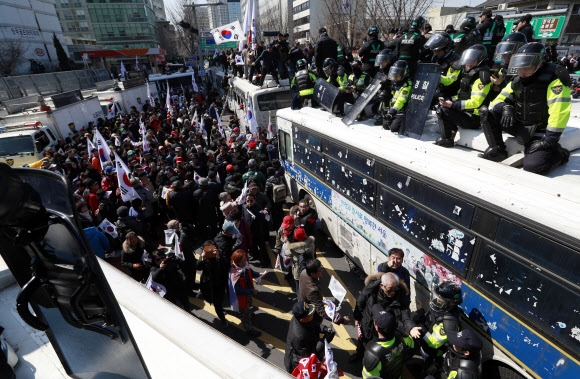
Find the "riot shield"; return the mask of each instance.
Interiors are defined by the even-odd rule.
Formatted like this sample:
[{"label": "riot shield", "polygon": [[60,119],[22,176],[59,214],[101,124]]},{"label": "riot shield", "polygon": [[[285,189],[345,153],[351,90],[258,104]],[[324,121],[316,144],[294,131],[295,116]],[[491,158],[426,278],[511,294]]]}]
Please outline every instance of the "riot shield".
[{"label": "riot shield", "polygon": [[315,82],[314,89],[314,97],[318,103],[322,105],[326,110],[332,113],[335,100],[339,94],[339,89],[321,78],[320,78]]},{"label": "riot shield", "polygon": [[[150,378],[149,372],[118,303],[82,230],[78,213],[74,206],[72,190],[64,178],[47,170],[27,169],[13,169],[0,162],[0,249],[0,254],[22,288],[17,298],[16,309],[22,320],[31,327],[46,332],[68,375],[77,378]],[[34,310],[34,314],[30,311],[29,306]]]},{"label": "riot shield", "polygon": [[349,110],[346,115],[342,118],[342,122],[347,125],[351,125],[361,112],[365,109],[366,105],[370,102],[380,89],[381,85],[381,82],[385,80],[386,76],[382,73],[378,73],[370,84],[359,97],[353,106]]},{"label": "riot shield", "polygon": [[399,133],[399,134],[420,140],[423,130],[432,100],[439,83],[441,73],[439,64],[430,64],[420,63],[417,68],[413,82],[413,87],[407,105],[405,122]]}]

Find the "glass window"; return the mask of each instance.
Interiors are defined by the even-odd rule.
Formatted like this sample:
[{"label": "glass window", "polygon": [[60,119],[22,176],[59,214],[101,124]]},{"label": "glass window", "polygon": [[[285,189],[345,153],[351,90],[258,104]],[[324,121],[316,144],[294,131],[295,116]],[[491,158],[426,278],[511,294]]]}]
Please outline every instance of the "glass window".
[{"label": "glass window", "polygon": [[477,265],[474,264],[476,284],[509,308],[515,310],[518,316],[523,317],[540,327],[552,339],[559,340],[562,344],[566,345],[576,354],[580,353],[580,341],[574,338],[573,328],[578,327],[578,304],[580,304],[580,296],[572,290],[555,282],[544,274],[542,272],[541,268],[518,261],[490,246],[486,246]]},{"label": "glass window", "polygon": [[411,240],[421,245],[439,258],[458,270],[464,276],[467,265],[475,244],[475,236],[430,213],[421,207],[413,204],[400,196],[390,192],[387,188],[381,187],[379,201],[379,216]]},{"label": "glass window", "polygon": [[295,124],[293,127],[294,133],[294,139],[299,141],[315,149],[320,152],[321,150],[322,142],[321,138],[313,135],[308,132],[309,131],[299,129]]},{"label": "glass window", "polygon": [[259,95],[257,97],[258,106],[260,111],[267,111],[280,109],[290,107],[291,105],[291,92],[289,91],[270,93]]},{"label": "glass window", "polygon": [[370,212],[374,214],[375,190],[375,184],[373,180],[368,180],[361,175],[355,172],[346,166],[329,158],[326,167],[326,182],[346,196],[355,201]]},{"label": "glass window", "polygon": [[335,145],[329,143],[326,147],[325,152],[332,157],[353,168],[360,172],[361,172],[374,179],[374,166],[375,160],[371,158],[367,158],[346,148]]},{"label": "glass window", "polygon": [[293,153],[292,148],[291,139],[289,134],[283,131],[279,131],[280,141],[280,145],[279,143],[281,157],[287,160],[291,163],[293,162]]},{"label": "glass window", "polygon": [[313,149],[295,142],[293,151],[294,155],[294,163],[299,164],[308,169],[309,171],[322,179],[324,178],[324,171],[323,169],[324,159],[321,153],[318,152]]},{"label": "glass window", "polygon": [[422,182],[391,168],[388,168],[385,183],[393,190],[406,196],[411,198],[444,216],[449,218],[467,228],[470,228],[475,210],[475,206],[465,201],[434,188]]},{"label": "glass window", "polygon": [[40,152],[47,146],[49,145],[50,141],[49,137],[48,137],[44,131],[39,131],[41,132],[36,133],[34,137],[37,151]]},{"label": "glass window", "polygon": [[0,139],[0,156],[10,155],[14,155],[19,153],[23,153],[28,154],[34,152],[34,146],[32,142],[32,138],[28,135],[19,135],[21,136],[8,137],[4,137]]},{"label": "glass window", "polygon": [[504,219],[499,222],[495,241],[499,244],[533,262],[543,268],[549,270],[555,274],[564,278],[575,284],[580,284],[580,277],[578,274],[578,262],[580,262],[580,254],[577,252],[558,243],[541,236],[538,234]]}]

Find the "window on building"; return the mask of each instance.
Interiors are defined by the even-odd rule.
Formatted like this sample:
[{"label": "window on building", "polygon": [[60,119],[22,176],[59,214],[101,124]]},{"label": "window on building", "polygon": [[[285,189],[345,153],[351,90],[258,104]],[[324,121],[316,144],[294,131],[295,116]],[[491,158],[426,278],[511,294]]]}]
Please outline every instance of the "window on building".
[{"label": "window on building", "polygon": [[64,19],[67,20],[73,20],[73,15],[71,10],[64,10],[63,13]]},{"label": "window on building", "polygon": [[85,13],[85,11],[83,10],[77,10],[75,11],[76,15],[76,18],[79,20],[84,20],[86,18]]},{"label": "window on building", "polygon": [[69,8],[70,4],[69,6],[69,0],[60,0],[60,7],[63,8]]}]

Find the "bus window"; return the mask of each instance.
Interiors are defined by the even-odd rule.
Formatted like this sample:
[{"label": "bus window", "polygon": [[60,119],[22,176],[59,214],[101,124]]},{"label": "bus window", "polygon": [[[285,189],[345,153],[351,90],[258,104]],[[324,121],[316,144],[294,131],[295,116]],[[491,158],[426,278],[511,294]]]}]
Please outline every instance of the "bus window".
[{"label": "bus window", "polygon": [[348,167],[340,163],[330,159],[327,159],[326,172],[326,181],[343,194],[356,202],[371,213],[374,213],[375,193],[375,184],[373,180],[368,180],[361,175],[353,171]]},{"label": "bus window", "polygon": [[391,192],[385,188],[381,188],[379,200],[379,216],[411,240],[429,250],[440,259],[458,270],[460,274],[464,276],[467,265],[475,244],[475,237],[463,230],[440,218],[429,213],[419,206],[415,205],[398,195]]},{"label": "bus window", "polygon": [[321,138],[313,135],[304,130],[300,130],[295,126],[293,127],[294,133],[294,139],[301,142],[306,145],[310,146],[320,152],[321,150],[322,142]]},{"label": "bus window", "polygon": [[315,151],[315,150],[297,143],[294,143],[294,150],[293,150],[295,162],[301,164],[309,170],[315,175],[322,179],[324,178],[323,171],[323,164],[324,160],[322,154]]},{"label": "bus window", "polygon": [[580,352],[580,341],[574,338],[574,328],[578,328],[578,306],[580,302],[580,296],[564,286],[558,284],[545,275],[540,268],[516,260],[490,246],[486,246],[480,257],[474,273],[476,284],[491,296],[499,300],[509,309],[515,310],[518,316],[526,318],[532,323],[538,325],[542,331],[570,348],[577,357]]},{"label": "bus window", "polygon": [[578,263],[580,260],[580,255],[576,252],[555,242],[547,239],[529,230],[519,226],[509,221],[502,219],[499,224],[496,235],[495,241],[499,244],[531,261],[561,277],[568,280],[576,285],[580,284],[580,277],[578,274]]},{"label": "bus window", "polygon": [[448,218],[451,219],[465,227],[470,228],[475,210],[475,206],[463,200],[445,193],[411,177],[391,168],[388,168],[385,183],[388,187],[397,192],[409,197]]},{"label": "bus window", "polygon": [[291,164],[293,161],[293,154],[290,136],[289,134],[283,131],[279,132],[280,141],[279,146],[280,150],[280,154],[282,158],[288,160]]},{"label": "bus window", "polygon": [[260,111],[267,111],[280,109],[287,108],[291,106],[291,95],[290,91],[285,91],[281,92],[272,92],[260,95],[257,96],[258,107]]},{"label": "bus window", "polygon": [[374,179],[374,169],[373,167],[375,162],[373,158],[367,158],[346,148],[342,148],[334,144],[329,143],[326,147],[325,152],[334,158],[346,164],[360,172]]}]

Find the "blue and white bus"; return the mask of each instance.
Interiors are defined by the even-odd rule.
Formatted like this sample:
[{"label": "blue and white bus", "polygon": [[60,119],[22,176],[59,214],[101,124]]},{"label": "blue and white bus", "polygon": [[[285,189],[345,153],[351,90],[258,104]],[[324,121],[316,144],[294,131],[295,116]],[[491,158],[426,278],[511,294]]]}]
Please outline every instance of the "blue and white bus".
[{"label": "blue and white bus", "polygon": [[[580,129],[570,124],[561,141],[572,153],[569,163],[554,170],[549,177],[542,177],[507,165],[479,159],[476,153],[487,147],[480,131],[461,131],[457,146],[450,150],[432,144],[437,135],[435,122],[429,122],[421,140],[396,135],[368,122],[347,126],[339,119],[319,109],[304,108],[299,111],[287,109],[279,110],[277,116],[280,153],[293,200],[307,199],[317,210],[324,230],[350,259],[368,274],[376,272],[379,263],[386,261],[388,250],[396,246],[405,252],[404,263],[411,273],[413,308],[428,308],[429,288],[443,280],[452,280],[461,285],[463,292],[463,327],[475,328],[483,337],[484,378],[580,377],[580,223]],[[510,160],[517,161],[518,154],[514,143],[507,141],[514,155]]]}]

